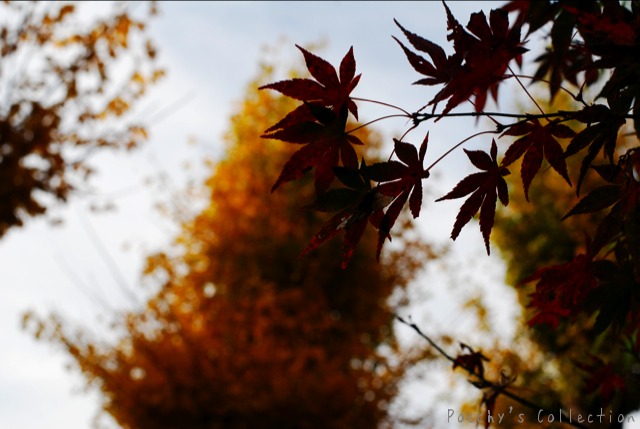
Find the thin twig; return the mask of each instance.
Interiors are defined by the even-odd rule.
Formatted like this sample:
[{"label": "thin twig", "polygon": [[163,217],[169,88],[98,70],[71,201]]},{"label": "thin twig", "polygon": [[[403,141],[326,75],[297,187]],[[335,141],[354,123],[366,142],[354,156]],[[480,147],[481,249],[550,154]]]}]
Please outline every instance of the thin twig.
[{"label": "thin twig", "polygon": [[[518,78],[522,78],[529,79],[533,81],[538,81],[546,83],[550,85],[551,85],[551,81],[550,81],[546,79],[539,78],[535,78],[531,76],[518,74],[513,74],[514,77]],[[559,89],[565,92],[569,95],[575,100],[581,102],[584,106],[588,105],[581,99],[581,97],[575,94],[568,89],[562,86],[559,86]]]},{"label": "thin twig", "polygon": [[[480,112],[459,112],[443,114],[416,113],[412,114],[411,117],[414,121],[421,122],[435,118],[448,117],[480,117],[484,116],[488,117],[490,116],[511,118],[524,119],[534,119],[555,118],[559,117],[563,118],[568,116],[571,113],[577,113],[580,111],[561,111],[550,113],[539,114],[523,113],[488,112],[482,111]],[[629,119],[633,119],[633,115],[629,114],[625,115],[618,115],[622,118]]]},{"label": "thin twig", "polygon": [[481,135],[488,134],[495,134],[500,131],[484,131],[472,135],[464,139],[452,147],[448,150],[428,167],[424,171],[428,171],[441,161],[443,159],[456,149],[461,146],[468,141],[472,139]]},{"label": "thin twig", "polygon": [[396,109],[401,111],[406,115],[410,117],[411,115],[409,112],[398,106],[391,104],[375,100],[367,99],[365,98],[351,97],[352,100],[357,101],[367,102],[384,106]]},{"label": "thin twig", "polygon": [[532,101],[540,111],[543,115],[545,113],[544,111],[535,99],[529,92],[523,84],[519,78],[513,71],[509,65],[508,68],[512,75],[526,94]]},{"label": "thin twig", "polygon": [[[470,383],[479,388],[489,388],[499,395],[503,395],[528,408],[538,412],[542,411],[546,415],[556,415],[555,411],[550,410],[516,394],[508,389],[505,385],[487,380],[484,375],[464,366],[461,366],[469,375],[477,378],[481,383]],[[401,317],[396,315],[396,319],[402,323],[412,328],[418,335],[424,339],[442,356],[451,362],[456,364],[456,359],[454,358],[445,351],[419,328],[414,322],[407,322]],[[563,420],[562,422],[574,427],[582,429],[589,429],[589,427],[574,421],[560,408],[559,414]]]},{"label": "thin twig", "polygon": [[393,115],[388,115],[377,118],[366,123],[360,125],[352,129],[346,131],[344,132],[348,134],[365,127],[382,120],[399,117],[404,117],[402,118],[410,117],[410,115],[406,116],[406,115],[395,114]]},{"label": "thin twig", "polygon": [[111,307],[104,297],[100,296],[85,283],[80,277],[66,262],[60,254],[60,252],[55,252],[54,258],[61,269],[78,289],[83,294],[95,305],[110,313],[114,313],[115,309]]},{"label": "thin twig", "polygon": [[104,245],[102,241],[93,227],[87,219],[79,212],[78,212],[81,224],[92,244],[99,254],[112,276],[123,293],[132,304],[139,306],[140,303],[136,295],[132,292],[130,287],[124,276]]}]

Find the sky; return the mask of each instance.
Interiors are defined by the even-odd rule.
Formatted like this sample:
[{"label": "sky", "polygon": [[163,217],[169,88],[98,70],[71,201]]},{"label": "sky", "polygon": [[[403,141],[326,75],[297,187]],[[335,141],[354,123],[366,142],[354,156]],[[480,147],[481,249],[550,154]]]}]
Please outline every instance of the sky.
[{"label": "sky", "polygon": [[[250,81],[256,76],[259,61],[265,58],[265,46],[277,47],[279,62],[295,64],[301,59],[295,45],[323,44],[320,55],[335,65],[353,45],[358,71],[364,74],[354,95],[389,102],[415,111],[434,95],[426,88],[409,85],[418,78],[391,35],[402,36],[393,22],[394,17],[406,28],[442,45],[446,44],[446,23],[441,2],[160,2],[160,15],[152,21],[150,29],[167,72],[166,78],[150,92],[140,111],[158,110],[163,113],[141,118],[149,122],[150,141],[134,153],[105,153],[94,156],[93,163],[98,172],[83,192],[54,213],[65,222],[54,228],[47,219],[29,220],[22,229],[14,229],[0,241],[0,266],[4,295],[0,307],[0,429],[62,428],[89,429],[99,406],[97,393],[85,389],[83,380],[76,372],[65,369],[69,362],[64,353],[49,344],[38,342],[19,328],[22,315],[27,309],[44,316],[54,311],[73,322],[108,335],[106,328],[110,313],[138,308],[153,289],[140,278],[145,256],[168,245],[178,228],[155,208],[156,203],[179,195],[191,179],[199,181],[206,170],[200,167],[205,159],[219,159],[223,154],[222,138],[229,120]],[[447,310],[447,295],[467,293],[459,286],[470,280],[463,277],[452,279],[436,269],[424,276],[429,285],[413,288],[413,299],[439,306],[441,318],[429,315],[429,306],[415,310],[412,315],[417,322],[429,321],[434,332],[457,332],[463,336],[472,332],[474,320]],[[476,224],[464,229],[456,245],[458,258],[474,258],[480,285],[488,294],[488,301],[515,300],[510,290],[488,287],[501,282],[502,266],[493,258],[486,257]],[[427,208],[420,225],[431,241],[447,242],[459,201]],[[451,121],[431,130],[429,155],[435,157],[471,133],[469,122]],[[457,153],[441,164],[437,186],[426,198],[443,195],[469,169]],[[450,2],[450,9],[464,23],[472,12],[497,6],[497,2]],[[498,335],[511,336],[507,323],[517,315],[507,310],[492,314]],[[402,119],[382,122],[378,127],[388,136],[399,136],[408,125]],[[394,112],[377,107],[360,106],[361,117],[371,119]],[[115,209],[96,214],[90,208],[113,202]],[[422,142],[423,129],[408,135],[409,141]],[[499,100],[503,108],[514,102],[506,96]],[[99,9],[105,6],[89,2],[82,7]],[[185,173],[185,163],[196,167]],[[483,147],[484,141],[467,145]]]}]

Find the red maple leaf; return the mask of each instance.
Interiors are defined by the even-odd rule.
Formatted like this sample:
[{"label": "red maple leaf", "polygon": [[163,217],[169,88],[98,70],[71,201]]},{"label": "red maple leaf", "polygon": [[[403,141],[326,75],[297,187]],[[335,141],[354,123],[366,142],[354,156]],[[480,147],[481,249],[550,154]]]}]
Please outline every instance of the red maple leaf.
[{"label": "red maple leaf", "polygon": [[587,153],[583,159],[581,166],[577,187],[577,191],[579,194],[582,182],[593,161],[602,148],[606,157],[613,163],[617,139],[618,132],[625,122],[624,116],[618,113],[613,111],[606,106],[601,104],[592,105],[584,107],[581,111],[573,113],[570,117],[588,125],[574,137],[568,146],[565,151],[565,158],[571,156],[588,147]]},{"label": "red maple leaf", "polygon": [[347,104],[348,110],[358,119],[357,106],[349,96],[360,80],[361,75],[355,76],[356,64],[353,53],[353,48],[350,49],[341,62],[338,75],[335,68],[327,61],[296,45],[303,54],[308,70],[316,80],[302,78],[298,78],[281,81],[262,86],[258,89],[272,89],[280,92],[285,95],[298,100],[309,102],[315,102],[325,106],[332,107],[337,116],[343,107]]},{"label": "red maple leaf", "polygon": [[484,361],[489,361],[489,359],[480,352],[476,352],[473,348],[463,343],[460,343],[460,348],[468,353],[458,355],[454,360],[453,365],[453,369],[460,367],[464,369],[469,373],[477,377],[482,380],[484,377]]},{"label": "red maple leaf", "polygon": [[578,22],[578,29],[585,42],[584,47],[602,59],[596,64],[605,67],[610,67],[618,61],[621,55],[628,55],[628,50],[637,47],[637,39],[640,32],[640,22],[631,11],[619,3],[612,2],[605,5],[602,10],[584,10],[564,4],[564,9],[575,16]]},{"label": "red maple leaf", "polygon": [[459,69],[462,63],[463,58],[458,53],[451,56],[447,56],[443,49],[438,45],[407,30],[394,20],[396,24],[402,31],[412,46],[418,50],[426,53],[431,57],[433,64],[420,55],[413,52],[403,45],[397,38],[393,37],[403,50],[409,62],[416,71],[428,77],[417,81],[413,84],[427,85],[444,84],[448,83]]},{"label": "red maple leaf", "polygon": [[603,404],[609,404],[614,395],[618,391],[622,391],[626,390],[626,385],[624,379],[616,373],[611,362],[606,364],[600,359],[594,356],[590,356],[591,363],[575,363],[579,368],[589,373],[590,376],[587,378],[584,389],[586,394],[597,392],[602,400]]},{"label": "red maple leaf", "polygon": [[554,19],[560,7],[558,4],[546,2],[532,2],[529,0],[512,0],[502,6],[502,9],[511,13],[516,12],[517,14],[516,21],[526,23],[528,24],[528,28],[527,33],[530,34],[538,30],[548,22]]},{"label": "red maple leaf", "polygon": [[532,275],[522,281],[521,285],[537,280],[536,290],[532,295],[532,302],[528,305],[536,310],[534,317],[528,322],[530,326],[541,324],[547,324],[556,329],[560,320],[568,318],[582,310],[582,306],[590,292],[594,290],[598,283],[594,270],[592,257],[584,254],[579,254],[571,261],[565,264],[541,268]]},{"label": "red maple leaf", "polygon": [[464,149],[473,165],[484,172],[473,173],[462,180],[446,195],[435,201],[461,198],[467,195],[471,194],[461,207],[453,227],[451,238],[455,241],[463,226],[467,224],[476,214],[480,209],[480,228],[488,254],[490,254],[489,239],[494,223],[496,203],[498,198],[504,206],[508,205],[508,189],[504,176],[508,175],[509,171],[506,167],[497,165],[497,147],[494,139],[491,148],[490,155],[483,151],[471,151]]},{"label": "red maple leaf", "polygon": [[342,167],[336,167],[335,172],[339,180],[348,187],[333,189],[318,197],[318,201],[311,207],[323,211],[328,211],[333,208],[343,206],[345,202],[348,206],[341,210],[324,224],[301,253],[303,255],[314,249],[344,231],[342,269],[346,268],[358,242],[362,237],[369,222],[378,229],[383,216],[383,210],[393,199],[379,193],[376,189],[372,189],[368,178],[363,177],[361,171]]},{"label": "red maple leaf", "polygon": [[395,145],[394,151],[401,162],[393,160],[374,164],[365,168],[364,173],[370,179],[381,183],[376,190],[381,194],[395,199],[388,208],[380,223],[377,251],[378,260],[385,240],[390,237],[390,232],[402,209],[408,200],[410,209],[414,218],[418,217],[421,209],[423,193],[422,180],[429,177],[429,172],[424,170],[423,165],[428,143],[428,133],[421,145],[419,151],[411,144],[394,139]]},{"label": "red maple leaf", "polygon": [[340,164],[352,168],[358,169],[358,159],[352,144],[363,144],[358,138],[345,131],[349,111],[357,118],[357,106],[349,96],[359,81],[361,75],[355,76],[356,63],[351,48],[340,64],[339,75],[330,63],[298,46],[303,54],[310,73],[316,80],[299,78],[281,81],[263,86],[259,89],[273,89],[287,96],[303,101],[304,104],[291,111],[280,121],[265,131],[263,138],[272,138],[292,143],[305,145],[291,156],[274,185],[272,191],[283,183],[297,179],[310,169],[316,166],[315,179],[316,192],[321,193],[328,189],[334,177],[332,168]]},{"label": "red maple leaf", "polygon": [[[295,152],[285,164],[278,178],[272,188],[272,192],[282,184],[299,178],[310,169],[316,166],[314,181],[317,193],[322,193],[329,187],[334,178],[333,168],[341,161],[343,166],[358,169],[358,158],[352,144],[360,145],[364,144],[355,136],[345,132],[347,112],[346,106],[338,116],[331,109],[312,103],[308,103],[302,106],[318,121],[311,121],[299,122],[288,125],[284,128],[276,130],[262,136],[264,138],[271,138],[297,144],[305,144],[302,148]],[[302,109],[296,109],[298,118],[306,114]],[[287,117],[282,120],[287,122]]]},{"label": "red maple leaf", "polygon": [[508,13],[501,9],[495,9],[490,12],[489,22],[483,12],[473,13],[466,28],[470,31],[464,31],[445,5],[451,31],[447,39],[453,40],[455,51],[465,59],[465,63],[453,80],[445,87],[432,103],[450,97],[445,109],[445,113],[474,95],[476,112],[482,111],[486,102],[488,91],[497,101],[498,83],[506,78],[505,74],[511,61],[515,60],[520,64],[522,54],[527,51],[521,40],[521,22],[517,22],[513,27],[509,28]]},{"label": "red maple leaf", "polygon": [[534,118],[512,126],[501,135],[523,136],[514,142],[506,151],[502,164],[505,168],[524,155],[521,167],[521,174],[526,198],[528,202],[528,192],[530,184],[542,165],[543,156],[556,171],[571,185],[566,164],[563,154],[563,150],[556,138],[571,138],[577,134],[567,126],[553,121],[543,126],[538,119]]},{"label": "red maple leaf", "polygon": [[475,97],[474,103],[476,111],[482,111],[486,103],[487,93],[491,92],[493,98],[497,100],[498,83],[506,78],[505,73],[511,60],[521,61],[521,56],[526,50],[520,37],[522,21],[518,21],[513,27],[509,29],[508,12],[501,9],[492,10],[488,21],[483,12],[472,14],[466,29],[457,21],[445,3],[450,33],[447,38],[453,41],[455,51],[454,55],[447,57],[441,47],[406,30],[398,24],[410,43],[417,49],[428,54],[433,59],[433,64],[417,54],[413,53],[400,43],[409,61],[416,71],[429,77],[416,82],[417,84],[430,85],[441,83],[446,84],[428,104],[436,106],[439,102],[448,99],[447,104],[443,112],[444,115],[461,103]]}]

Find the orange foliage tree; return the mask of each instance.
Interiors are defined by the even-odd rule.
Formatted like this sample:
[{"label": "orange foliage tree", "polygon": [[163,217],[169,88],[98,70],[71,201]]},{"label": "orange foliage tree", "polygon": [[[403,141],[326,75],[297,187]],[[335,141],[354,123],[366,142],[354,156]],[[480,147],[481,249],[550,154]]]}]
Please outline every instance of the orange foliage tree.
[{"label": "orange foliage tree", "polygon": [[[262,177],[275,174],[291,152],[287,145],[260,139],[265,127],[293,106],[291,101],[257,90],[258,82],[252,84],[226,136],[227,153],[206,182],[209,204],[194,218],[184,223],[173,249],[150,256],[145,273],[162,285],[142,311],[129,314],[119,322],[126,333],[115,345],[84,334],[73,334],[61,318],[53,317],[45,322],[28,317],[26,321],[36,335],[64,345],[89,382],[94,383],[103,393],[103,408],[124,428],[148,429],[169,428],[365,428],[384,427],[402,370],[392,329],[393,314],[388,302],[392,291],[406,286],[425,259],[434,255],[428,246],[402,233],[396,238],[414,251],[390,253],[378,265],[370,252],[356,250],[346,271],[333,256],[340,246],[328,246],[301,258],[299,254],[309,235],[321,224],[321,217],[311,210],[303,211],[296,201],[310,197],[315,193],[311,181],[301,181],[281,192],[270,196],[271,184]],[[364,130],[357,135],[370,143],[369,150],[378,146],[377,134]],[[368,233],[363,239],[375,246],[376,237]],[[270,78],[266,71],[260,81]]]},{"label": "orange foliage tree", "polygon": [[104,148],[133,148],[146,138],[146,129],[131,119],[130,111],[146,90],[164,72],[156,66],[156,51],[150,39],[145,36],[146,21],[155,11],[153,4],[145,16],[135,17],[126,4],[117,5],[105,16],[99,16],[88,25],[74,4],[59,2],[3,2],[0,6],[0,117],[0,238],[12,227],[23,225],[26,218],[42,214],[57,201],[65,201],[71,193],[92,171],[87,159],[91,154]]}]

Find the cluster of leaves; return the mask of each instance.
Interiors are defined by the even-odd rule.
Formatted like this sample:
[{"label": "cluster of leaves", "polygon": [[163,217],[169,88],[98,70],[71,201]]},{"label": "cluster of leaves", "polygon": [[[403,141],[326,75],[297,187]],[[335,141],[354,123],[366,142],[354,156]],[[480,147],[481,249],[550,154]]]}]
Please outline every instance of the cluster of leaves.
[{"label": "cluster of leaves", "polygon": [[[156,12],[152,3],[148,15],[138,18],[129,11],[126,5],[117,6],[105,17],[97,17],[88,27],[74,4],[39,2],[3,2],[0,31],[0,238],[12,227],[21,226],[27,217],[42,214],[57,201],[65,201],[73,189],[93,171],[87,162],[91,154],[104,148],[133,148],[148,137],[145,128],[128,117],[128,113],[146,91],[163,73],[156,65],[156,51],[151,41],[145,36],[147,19]],[[124,74],[124,80],[115,77]]]},{"label": "cluster of leaves", "polygon": [[[583,195],[574,207],[565,207],[565,218],[584,214],[602,213],[594,229],[585,231],[584,249],[557,265],[540,267],[522,283],[536,283],[529,305],[534,313],[529,325],[547,324],[556,328],[560,322],[575,323],[578,317],[587,319],[594,337],[606,331],[630,344],[631,356],[640,362],[640,232],[640,146],[622,147],[617,143],[620,130],[632,122],[636,139],[640,130],[640,7],[636,1],[626,5],[616,1],[575,1],[539,2],[513,1],[487,15],[474,12],[465,28],[444,4],[453,54],[448,56],[443,48],[397,24],[413,49],[396,39],[412,67],[424,77],[415,84],[442,86],[426,106],[434,106],[431,113],[416,112],[405,115],[414,122],[410,131],[430,121],[452,116],[489,117],[497,128],[474,135],[497,134],[505,148],[501,160],[495,138],[488,152],[464,149],[470,161],[480,171],[467,176],[438,201],[467,197],[455,220],[451,236],[455,240],[464,226],[479,212],[480,229],[488,252],[491,232],[494,226],[497,201],[508,205],[508,168],[519,164],[522,187],[527,201],[533,180],[539,176],[545,161],[570,187],[575,182],[576,195]],[[442,158],[425,168],[427,137],[419,148],[400,139],[394,139],[394,151],[387,162],[372,163],[354,158],[352,144],[362,144],[346,126],[349,113],[357,119],[356,99],[350,95],[358,81],[352,49],[342,61],[339,73],[327,62],[302,49],[310,72],[315,79],[286,80],[261,87],[275,90],[304,102],[269,130],[263,137],[307,144],[289,159],[273,188],[302,176],[306,171],[315,167],[316,209],[339,212],[324,225],[305,249],[306,253],[344,231],[343,266],[347,263],[368,223],[378,230],[378,255],[407,201],[413,217],[419,217],[422,204],[422,183]],[[548,84],[551,100],[561,91],[569,93],[579,106],[570,110],[545,111],[533,100],[538,111],[519,114],[484,111],[489,93],[496,100],[499,87],[509,79],[515,80],[530,97],[520,78]],[[526,53],[524,36],[549,33],[550,47],[534,61],[538,68],[531,77],[515,75],[510,64],[522,64]],[[609,381],[599,398],[606,404],[625,388],[622,379],[610,371]],[[605,377],[591,365],[583,365],[589,385]],[[460,113],[452,111],[467,101],[475,107],[474,113]],[[568,161],[576,156],[580,162],[576,171],[568,169]],[[594,184],[586,194],[581,193],[587,180]],[[587,91],[595,94],[593,102],[584,101]],[[578,88],[573,92],[563,86],[565,81]],[[435,112],[439,103],[447,101],[443,111]],[[452,146],[450,153],[470,139],[466,139]],[[511,123],[500,122],[500,118],[513,118]],[[335,176],[341,184],[331,188]],[[510,26],[509,13],[517,14]]]},{"label": "cluster of leaves", "polygon": [[[402,290],[428,253],[424,243],[416,242],[413,253],[387,258],[377,265],[372,253],[358,248],[348,269],[341,271],[334,255],[340,248],[330,244],[302,261],[296,257],[302,245],[323,220],[316,213],[300,217],[298,199],[311,198],[315,192],[311,181],[300,180],[287,189],[287,193],[269,194],[270,184],[262,179],[262,171],[276,175],[280,164],[292,155],[288,147],[259,139],[263,129],[293,106],[290,100],[257,90],[253,84],[240,110],[232,119],[226,156],[214,168],[206,183],[207,206],[192,219],[186,220],[172,250],[149,257],[146,270],[148,278],[159,279],[159,289],[142,309],[115,320],[123,334],[118,342],[105,342],[94,335],[76,335],[67,322],[56,316],[44,321],[28,316],[24,322],[36,336],[63,345],[88,381],[96,384],[103,394],[103,408],[122,428],[321,428],[384,427],[402,368],[377,349],[382,343],[391,351],[397,349],[392,330],[393,314],[386,301],[393,291]],[[377,147],[375,133],[362,129],[357,136],[368,141],[371,149]],[[376,235],[365,234],[362,241],[375,246]]]}]

